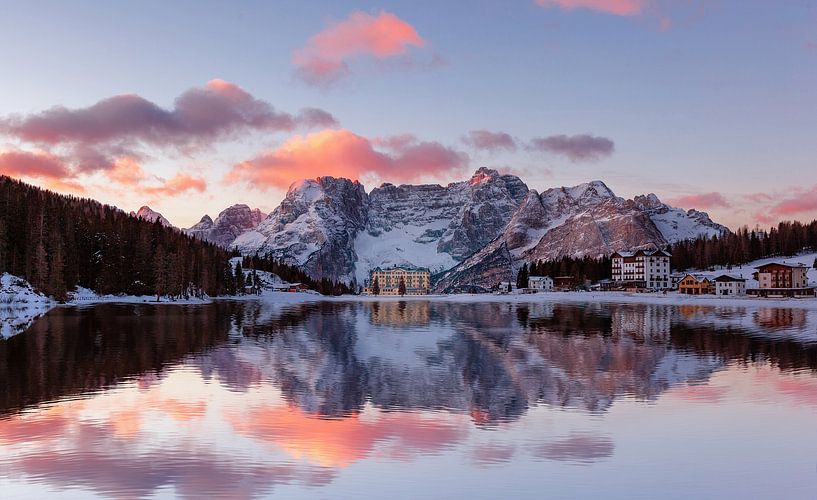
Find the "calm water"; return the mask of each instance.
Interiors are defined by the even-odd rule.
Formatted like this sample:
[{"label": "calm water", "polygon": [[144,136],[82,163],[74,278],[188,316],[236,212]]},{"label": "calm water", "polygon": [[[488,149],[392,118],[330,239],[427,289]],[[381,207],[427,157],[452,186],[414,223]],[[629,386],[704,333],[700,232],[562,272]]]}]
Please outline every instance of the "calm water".
[{"label": "calm water", "polygon": [[394,302],[323,302],[284,305],[229,301],[203,306],[106,305],[56,309],[34,322],[25,333],[0,342],[0,497],[189,497],[249,497],[390,498],[419,497],[816,498],[817,486],[817,311],[686,306]]}]

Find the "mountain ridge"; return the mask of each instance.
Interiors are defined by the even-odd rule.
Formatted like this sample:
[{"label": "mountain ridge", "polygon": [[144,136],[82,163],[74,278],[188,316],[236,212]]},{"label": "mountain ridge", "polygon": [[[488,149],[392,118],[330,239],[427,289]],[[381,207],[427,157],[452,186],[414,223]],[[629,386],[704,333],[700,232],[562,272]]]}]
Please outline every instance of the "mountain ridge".
[{"label": "mountain ridge", "polygon": [[[368,192],[358,181],[328,176],[294,182],[280,205],[256,226],[237,236],[228,246],[246,255],[269,254],[286,263],[300,266],[313,277],[362,282],[372,267],[407,264],[427,267],[441,277],[436,288],[440,292],[462,283],[492,285],[498,275],[512,275],[516,266],[524,261],[572,256],[600,256],[625,248],[662,247],[675,242],[703,235],[710,236],[726,233],[727,228],[711,220],[705,212],[677,208],[663,203],[652,193],[627,199],[617,196],[603,181],[597,180],[570,187],[549,188],[540,193],[530,188],[518,177],[482,167],[467,180],[447,184],[395,185],[386,182]],[[199,223],[208,226],[208,217]]]}]

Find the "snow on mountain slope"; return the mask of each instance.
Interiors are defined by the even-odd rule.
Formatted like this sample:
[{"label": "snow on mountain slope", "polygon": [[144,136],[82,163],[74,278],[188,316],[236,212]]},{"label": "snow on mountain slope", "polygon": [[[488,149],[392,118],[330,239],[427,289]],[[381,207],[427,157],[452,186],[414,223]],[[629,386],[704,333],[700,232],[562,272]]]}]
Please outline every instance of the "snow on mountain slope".
[{"label": "snow on mountain slope", "polygon": [[356,181],[326,176],[311,180],[306,180],[293,184],[281,204],[262,222],[253,230],[240,235],[231,246],[246,255],[258,253],[268,255],[287,263],[302,266],[311,276],[350,280],[354,274],[356,256],[353,246],[354,237],[365,227],[367,205],[366,194],[362,185]]},{"label": "snow on mountain slope", "polygon": [[662,247],[673,241],[721,232],[727,229],[713,223],[705,213],[694,211],[687,212],[664,205],[653,195],[630,200],[618,197],[601,181],[593,181],[578,186],[547,189],[538,198],[532,190],[501,235],[481,250],[442,275],[435,286],[438,291],[449,290],[463,284],[476,285],[488,288],[512,277],[523,262],[554,259],[566,256],[576,257],[608,255],[617,250]]},{"label": "snow on mountain slope", "polygon": [[256,228],[268,215],[257,209],[252,209],[244,204],[237,204],[223,210],[214,221],[206,214],[199,223],[184,231],[188,234],[209,242],[225,247],[229,247],[237,237]]},{"label": "snow on mountain slope", "polygon": [[131,212],[130,215],[150,222],[155,222],[158,220],[160,224],[166,227],[173,227],[173,225],[160,213],[153,210],[147,206],[143,206],[136,212]]},{"label": "snow on mountain slope", "polygon": [[644,196],[636,196],[633,201],[651,218],[666,240],[670,243],[696,238],[700,236],[706,236],[710,237],[720,235],[728,232],[728,228],[712,221],[707,213],[691,209],[687,211],[667,205],[661,202],[655,194],[651,194]]},{"label": "snow on mountain slope", "polygon": [[[269,254],[286,262],[304,267],[313,277],[364,281],[373,267],[409,264],[431,268],[434,273],[445,273],[445,286],[454,286],[459,283],[484,284],[498,276],[509,276],[524,261],[572,256],[598,256],[624,249],[662,247],[675,241],[723,232],[727,229],[711,221],[707,214],[693,210],[685,211],[663,204],[652,194],[629,200],[619,197],[600,180],[571,187],[551,188],[539,194],[531,190],[516,176],[499,174],[496,170],[481,168],[468,180],[447,185],[400,185],[384,184],[367,194],[360,183],[328,177],[294,183],[280,206],[255,228],[237,236],[231,246],[244,254]],[[209,223],[204,218],[200,224],[206,232]]]},{"label": "snow on mountain slope", "polygon": [[519,178],[509,175],[501,175],[495,170],[480,167],[468,181],[453,183],[444,187],[439,185],[397,186],[386,184],[372,190],[368,198],[368,219],[365,232],[359,234],[355,241],[355,251],[358,256],[356,274],[358,281],[362,281],[374,267],[406,264],[427,267],[436,273],[451,267],[464,258],[482,248],[502,231],[529,190]]}]

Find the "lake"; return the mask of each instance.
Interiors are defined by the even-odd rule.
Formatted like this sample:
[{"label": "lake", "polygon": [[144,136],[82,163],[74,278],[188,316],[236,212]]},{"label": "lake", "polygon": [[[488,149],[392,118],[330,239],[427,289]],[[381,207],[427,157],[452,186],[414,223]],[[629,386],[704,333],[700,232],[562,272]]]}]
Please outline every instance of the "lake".
[{"label": "lake", "polygon": [[372,301],[325,301],[283,304],[259,301],[223,301],[198,306],[104,305],[56,308],[33,322],[25,332],[0,342],[0,492],[2,497],[133,498],[185,497],[378,498],[814,498],[817,490],[817,311],[778,308],[534,302]]}]

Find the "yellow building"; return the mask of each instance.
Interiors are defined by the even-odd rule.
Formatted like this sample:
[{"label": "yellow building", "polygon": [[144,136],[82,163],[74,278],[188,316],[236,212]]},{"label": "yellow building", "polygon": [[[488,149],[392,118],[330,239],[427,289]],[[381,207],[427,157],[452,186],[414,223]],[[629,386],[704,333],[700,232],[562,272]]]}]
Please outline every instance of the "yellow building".
[{"label": "yellow building", "polygon": [[707,278],[688,274],[678,283],[678,289],[681,294],[695,295],[708,294],[714,294],[715,290],[712,282]]},{"label": "yellow building", "polygon": [[[401,279],[405,286],[405,295],[428,295],[430,288],[430,271],[426,268],[417,268],[409,266],[395,266],[387,269],[376,268],[371,271],[370,280],[368,286],[364,289],[364,293],[371,295],[400,295],[400,287]],[[375,283],[379,289],[378,293],[375,293]]]}]

